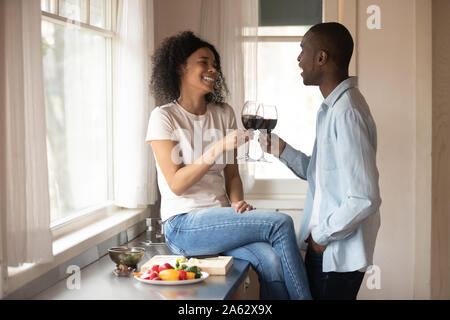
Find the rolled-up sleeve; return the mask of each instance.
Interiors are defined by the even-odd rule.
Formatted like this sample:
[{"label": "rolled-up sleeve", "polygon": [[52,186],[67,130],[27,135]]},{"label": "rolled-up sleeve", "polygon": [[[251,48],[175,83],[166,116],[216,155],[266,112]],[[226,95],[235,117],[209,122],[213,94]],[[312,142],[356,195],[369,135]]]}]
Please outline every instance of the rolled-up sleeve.
[{"label": "rolled-up sleeve", "polygon": [[338,116],[335,123],[337,135],[336,146],[336,152],[340,173],[342,179],[345,192],[345,196],[340,206],[318,225],[313,229],[311,234],[314,241],[320,245],[326,245],[330,242],[343,239],[349,236],[360,224],[364,219],[378,210],[381,203],[378,184],[379,176],[376,164],[376,131],[370,132],[368,127],[359,111],[352,108],[347,110]]},{"label": "rolled-up sleeve", "polygon": [[279,158],[281,162],[285,164],[295,175],[304,180],[308,179],[307,178],[307,171],[310,161],[311,157],[306,155],[300,151],[293,148],[293,147],[286,143],[285,148]]}]

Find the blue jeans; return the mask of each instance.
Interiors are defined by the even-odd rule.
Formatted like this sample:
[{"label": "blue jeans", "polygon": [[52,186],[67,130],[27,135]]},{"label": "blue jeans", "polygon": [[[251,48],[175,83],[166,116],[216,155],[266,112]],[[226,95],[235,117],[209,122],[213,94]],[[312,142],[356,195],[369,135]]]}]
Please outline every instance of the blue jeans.
[{"label": "blue jeans", "polygon": [[280,257],[269,243],[265,242],[255,242],[244,246],[224,252],[223,255],[230,256],[244,260],[249,261],[257,273],[260,287],[260,300],[285,300],[289,299],[289,294],[284,281],[283,270]]},{"label": "blue jeans", "polygon": [[[311,299],[305,267],[296,240],[292,218],[284,213],[258,210],[247,211],[241,214],[236,212],[233,207],[222,207],[197,210],[171,217],[164,222],[165,233],[168,246],[173,253],[186,256],[216,254],[230,254],[238,258],[248,260],[255,268],[262,282],[263,288],[270,291],[272,287],[276,287],[281,299],[287,298],[283,287],[276,283],[281,281],[279,269],[280,263],[284,281],[284,286],[287,290],[290,299]],[[262,298],[276,298],[264,294]],[[268,250],[268,246],[264,243],[268,243],[273,250]]]}]

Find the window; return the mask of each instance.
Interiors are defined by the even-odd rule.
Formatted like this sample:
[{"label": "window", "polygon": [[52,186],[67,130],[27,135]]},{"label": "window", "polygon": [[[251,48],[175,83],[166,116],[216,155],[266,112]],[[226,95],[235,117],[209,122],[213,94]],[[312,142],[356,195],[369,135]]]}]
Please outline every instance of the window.
[{"label": "window", "polygon": [[[295,148],[301,150],[307,154],[311,154],[315,137],[315,125],[316,113],[323,99],[318,87],[304,86],[298,65],[297,58],[300,53],[300,44],[302,37],[311,26],[322,21],[322,1],[312,0],[260,0],[260,7],[258,37],[258,91],[257,95],[258,101],[276,105],[278,112],[278,122],[276,128],[272,130]],[[267,153],[264,157],[272,163],[257,163],[255,169],[255,179],[298,179],[284,164]]]},{"label": "window", "polygon": [[112,156],[111,143],[112,131],[112,89],[112,60],[111,51],[113,34],[112,29],[116,5],[114,0],[41,0],[42,18],[42,42],[47,128],[47,145],[51,210],[51,224],[55,225],[98,207],[106,206],[111,203],[113,193]]}]

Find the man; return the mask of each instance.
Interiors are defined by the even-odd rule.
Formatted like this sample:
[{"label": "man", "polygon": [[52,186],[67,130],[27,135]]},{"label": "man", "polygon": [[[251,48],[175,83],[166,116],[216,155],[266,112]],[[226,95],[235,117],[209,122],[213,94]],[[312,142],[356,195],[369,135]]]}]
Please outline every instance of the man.
[{"label": "man", "polygon": [[305,35],[301,43],[302,51],[297,58],[304,84],[319,86],[324,100],[317,114],[316,127],[316,138],[312,155],[308,156],[292,147],[274,134],[261,135],[260,142],[261,146],[276,156],[299,177],[307,180],[309,185],[299,237],[302,251],[307,248],[305,260],[311,292],[314,299],[356,299],[366,269],[372,262],[376,237],[380,223],[379,207],[381,203],[378,184],[378,171],[376,165],[376,150],[377,144],[376,127],[364,98],[356,86],[357,78],[348,76],[348,68],[353,50],[353,40],[347,29],[339,23],[322,23],[312,27]]}]

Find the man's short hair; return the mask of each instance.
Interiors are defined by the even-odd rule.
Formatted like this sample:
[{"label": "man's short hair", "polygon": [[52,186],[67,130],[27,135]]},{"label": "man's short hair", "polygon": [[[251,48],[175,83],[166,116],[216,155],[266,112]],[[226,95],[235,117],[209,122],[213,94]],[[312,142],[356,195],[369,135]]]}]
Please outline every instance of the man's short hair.
[{"label": "man's short hair", "polygon": [[313,41],[316,51],[322,50],[326,51],[330,58],[330,59],[334,61],[339,69],[347,71],[353,51],[354,43],[351,35],[347,28],[340,23],[332,22],[316,24],[307,31],[315,36]]}]

